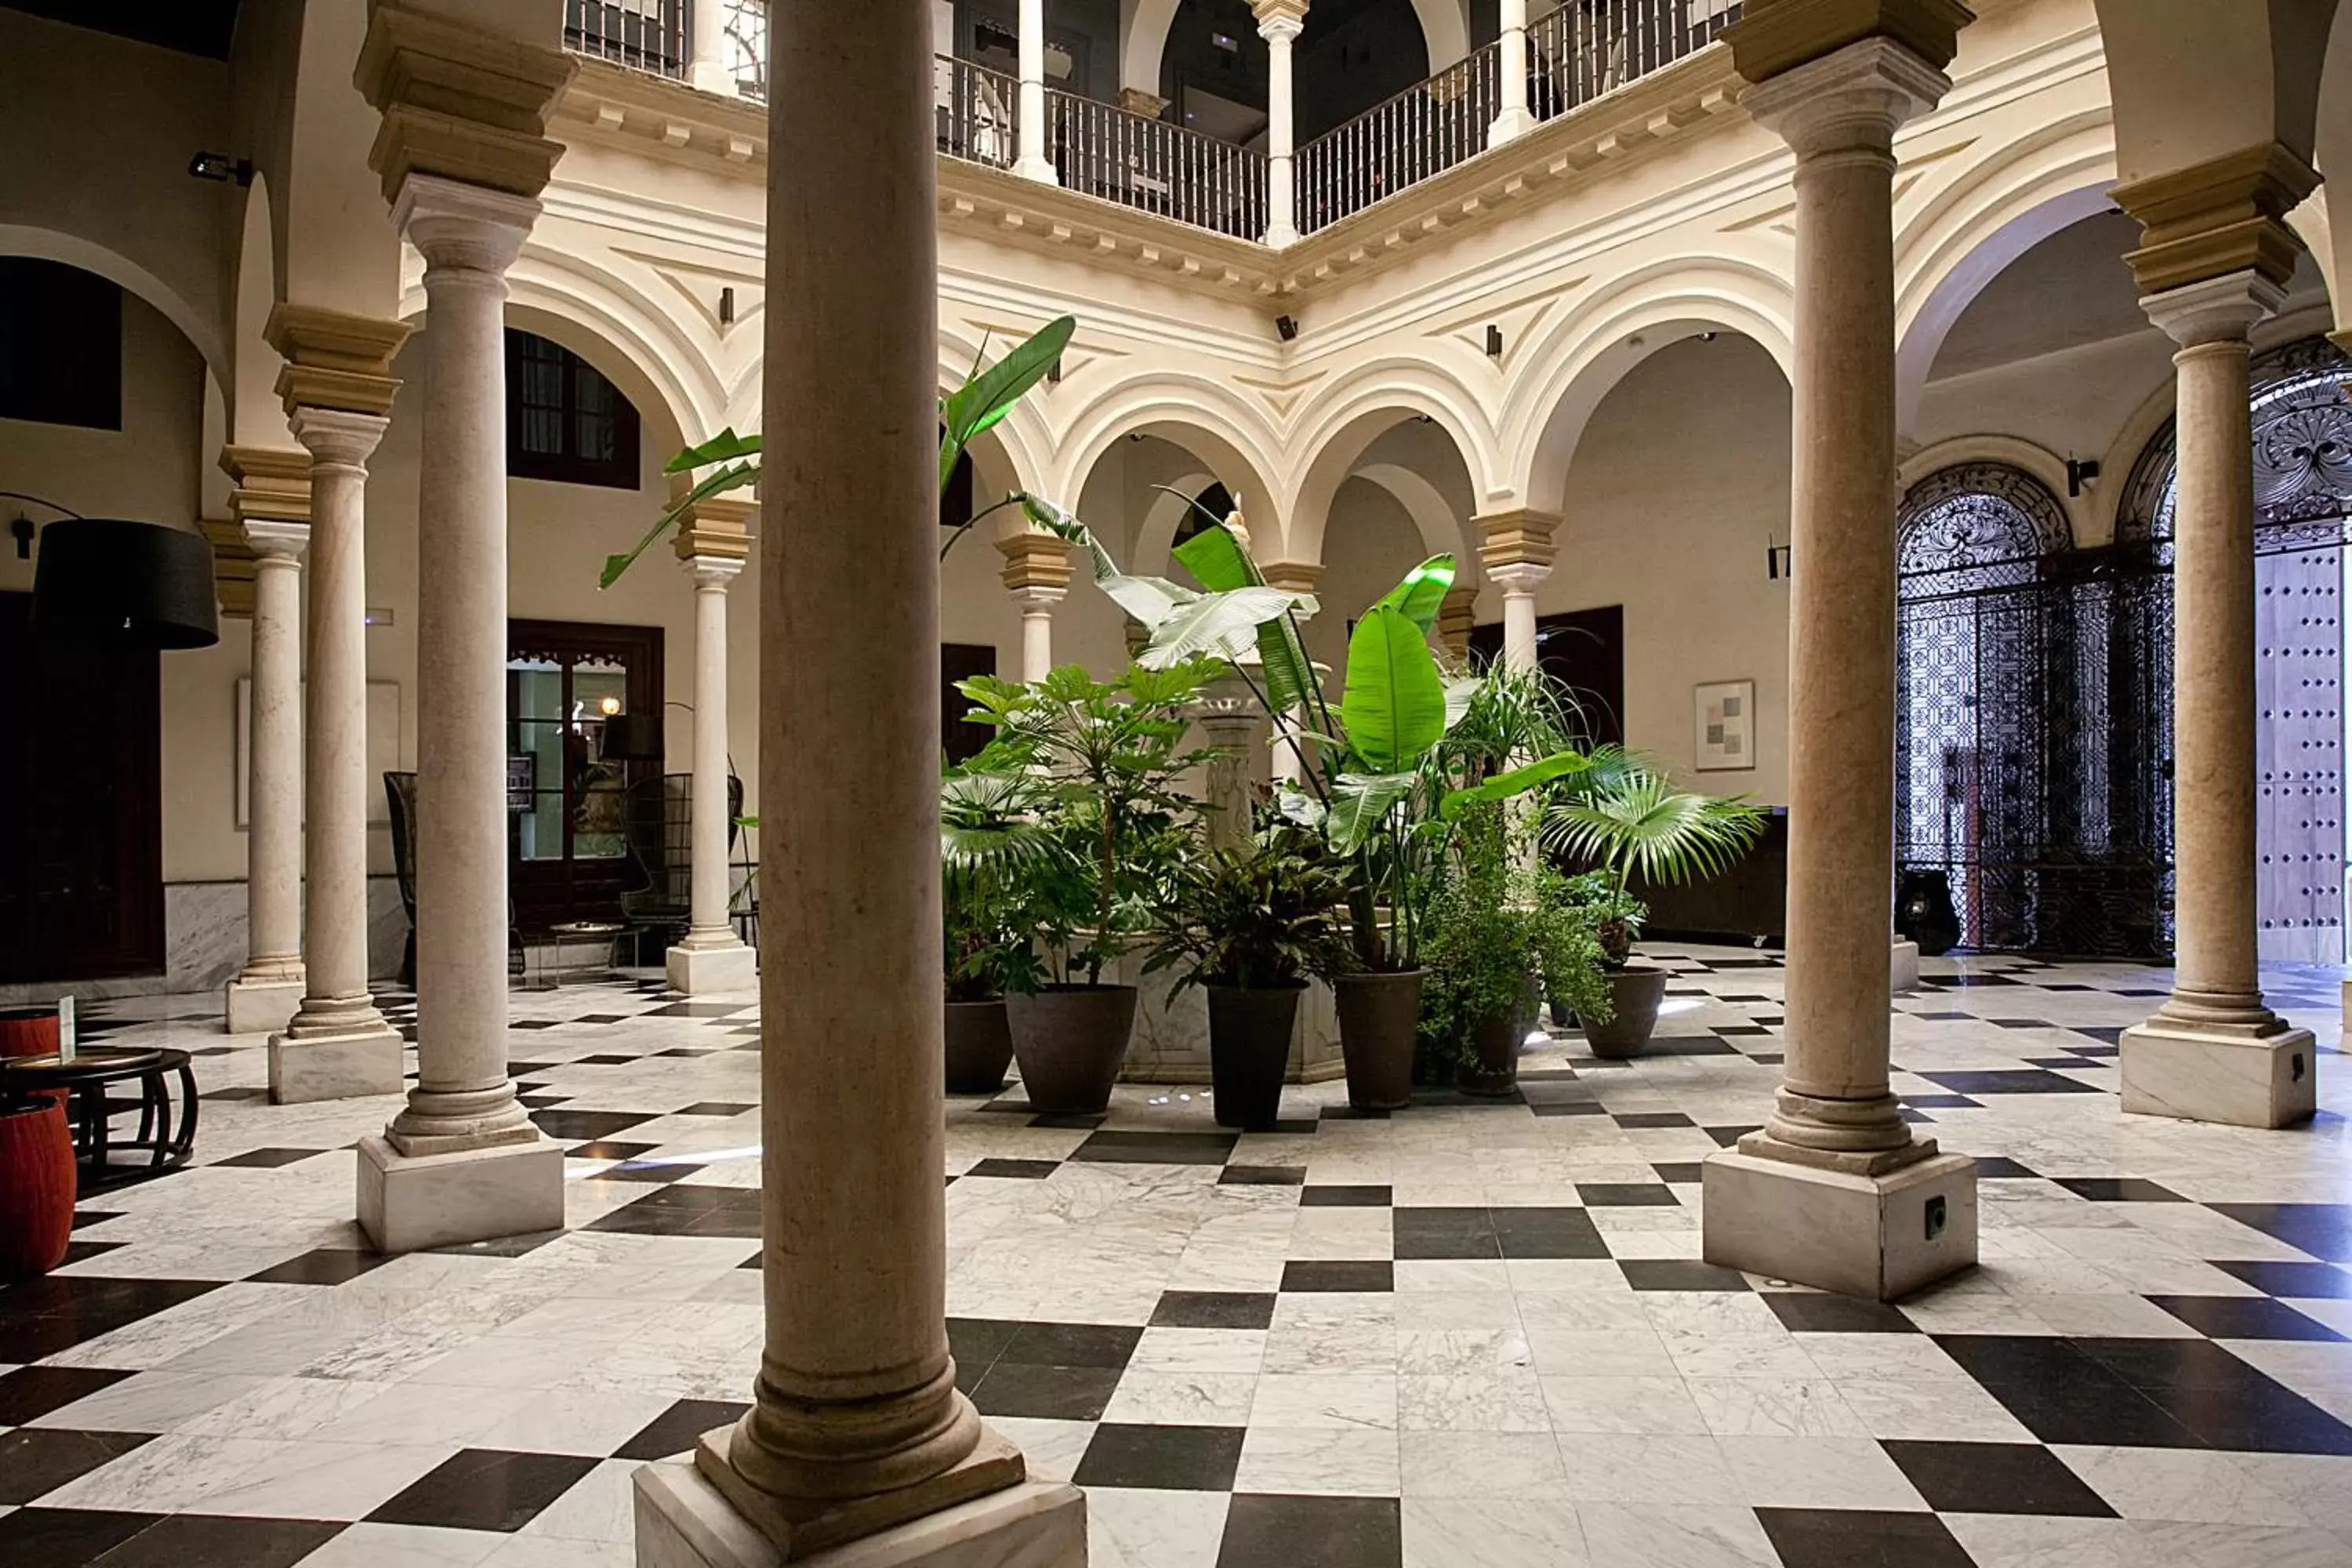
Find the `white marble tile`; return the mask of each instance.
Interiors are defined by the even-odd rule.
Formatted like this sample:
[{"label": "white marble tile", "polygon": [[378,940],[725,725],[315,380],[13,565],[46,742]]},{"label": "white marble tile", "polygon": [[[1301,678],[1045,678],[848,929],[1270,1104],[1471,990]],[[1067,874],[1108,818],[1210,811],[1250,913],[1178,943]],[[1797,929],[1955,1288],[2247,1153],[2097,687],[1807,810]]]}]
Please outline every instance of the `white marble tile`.
[{"label": "white marble tile", "polygon": [[1555,1499],[1563,1494],[1564,1476],[1558,1445],[1549,1435],[1515,1433],[1404,1431],[1398,1434],[1402,1492],[1406,1498]]},{"label": "white marble tile", "polygon": [[1658,1436],[1618,1434],[1596,1435],[1560,1433],[1558,1441],[1565,1468],[1567,1496],[1579,1501],[1740,1507],[1744,1497],[1717,1442],[1709,1436]]},{"label": "white marble tile", "polygon": [[1254,1373],[1156,1372],[1130,1368],[1121,1378],[1102,1419],[1109,1422],[1143,1424],[1239,1426],[1249,1423],[1260,1380]]},{"label": "white marble tile", "polygon": [[1612,1568],[1778,1568],[1779,1559],[1752,1511],[1741,1508],[1585,1503],[1577,1507],[1591,1562]]},{"label": "white marble tile", "polygon": [[2070,1447],[2053,1447],[2053,1451],[2124,1518],[2226,1524],[2307,1525],[2314,1521],[2300,1507],[2257,1479],[2231,1455],[2194,1449]]},{"label": "white marble tile", "polygon": [[1258,1379],[1249,1417],[1250,1424],[1289,1428],[1337,1427],[1389,1428],[1398,1426],[1398,1377],[1392,1373],[1322,1373],[1294,1374],[1269,1372]]},{"label": "white marble tile", "polygon": [[1400,1519],[1402,1568],[1582,1568],[1592,1560],[1587,1556],[1582,1528],[1576,1509],[1568,1503],[1546,1500],[1476,1500],[1414,1497],[1403,1500]]},{"label": "white marble tile", "polygon": [[495,1532],[362,1522],[353,1525],[302,1561],[306,1568],[478,1568],[510,1541]]},{"label": "white marble tile", "polygon": [[1126,1489],[1097,1487],[1087,1489],[1088,1568],[1216,1568],[1230,1496],[1217,1492]]},{"label": "white marble tile", "polygon": [[1870,1439],[1778,1436],[1735,1436],[1717,1439],[1749,1506],[1780,1508],[1919,1510],[1927,1505],[1875,1441]]},{"label": "white marble tile", "polygon": [[1718,1436],[1786,1436],[1845,1437],[1872,1436],[1863,1419],[1841,1398],[1836,1385],[1823,1379],[1694,1377],[1686,1380],[1687,1389],[1709,1432]]},{"label": "white marble tile", "polygon": [[1395,1430],[1333,1427],[1287,1428],[1253,1426],[1247,1429],[1234,1486],[1236,1492],[1316,1495],[1396,1496],[1400,1486],[1399,1435]]}]

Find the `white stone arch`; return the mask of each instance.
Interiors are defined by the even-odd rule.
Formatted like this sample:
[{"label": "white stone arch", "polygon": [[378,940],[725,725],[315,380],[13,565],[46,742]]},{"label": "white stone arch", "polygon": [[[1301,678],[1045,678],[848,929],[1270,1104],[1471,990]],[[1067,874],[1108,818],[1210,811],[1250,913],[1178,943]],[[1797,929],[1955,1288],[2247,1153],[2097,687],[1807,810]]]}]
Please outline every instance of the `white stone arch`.
[{"label": "white stone arch", "polygon": [[1456,558],[1458,584],[1473,581],[1476,551],[1474,543],[1466,536],[1465,520],[1458,518],[1438,486],[1420,471],[1399,463],[1373,463],[1358,465],[1350,477],[1370,482],[1389,493],[1412,518],[1427,555],[1450,554]]},{"label": "white stone arch", "polygon": [[243,194],[240,233],[230,300],[233,363],[228,379],[234,393],[223,405],[225,441],[240,446],[289,447],[294,444],[276,386],[284,362],[265,333],[277,298],[276,230],[268,175],[257,169]]},{"label": "white stone arch", "polygon": [[1129,435],[1153,435],[1188,452],[1239,500],[1255,536],[1255,551],[1261,560],[1285,559],[1279,547],[1284,533],[1281,520],[1265,515],[1276,506],[1280,493],[1274,481],[1282,471],[1280,438],[1221,379],[1185,373],[1162,374],[1119,387],[1085,409],[1064,434],[1057,448],[1062,458],[1050,496],[1066,505],[1076,505],[1095,468],[1113,443]]},{"label": "white stone arch", "polygon": [[2108,193],[2116,176],[2111,110],[2102,107],[2059,120],[2021,140],[2001,145],[1988,161],[1947,185],[1917,211],[1898,223],[1895,237],[1897,431],[1914,429],[1924,388],[1940,348],[1966,309],[2000,273],[2041,241],[2113,205]]},{"label": "white stone arch", "polygon": [[1898,467],[1898,495],[1907,494],[1916,484],[1934,474],[1968,464],[1996,463],[2024,473],[2042,486],[2065,514],[2071,542],[2079,545],[2095,530],[2092,492],[2069,497],[2066,459],[2039,444],[2018,437],[1996,434],[1970,434],[1939,441],[1916,453]]},{"label": "white stone arch", "polygon": [[1500,448],[1509,456],[1510,493],[1528,507],[1555,513],[1562,510],[1570,463],[1589,421],[1609,392],[1640,363],[1672,342],[1727,330],[1758,342],[1787,374],[1791,372],[1793,301],[1788,279],[1768,268],[1738,258],[1717,257],[1666,259],[1618,278],[1546,333],[1506,392]]},{"label": "white stone arch", "polygon": [[1138,531],[1127,570],[1140,575],[1165,575],[1171,567],[1175,539],[1193,510],[1187,498],[1196,498],[1219,482],[1215,476],[1203,469],[1186,473],[1170,481],[1151,502]]},{"label": "white stone arch", "polygon": [[1470,32],[1465,0],[1411,0],[1423,35],[1429,72],[1435,74],[1465,58],[1470,51]]},{"label": "white stone arch", "polygon": [[226,338],[216,312],[201,310],[148,270],[110,247],[66,232],[29,225],[0,224],[0,256],[33,258],[63,263],[104,278],[138,297],[163,315],[196,350],[205,364],[211,393],[227,403],[231,390]]},{"label": "white stone arch", "polygon": [[1465,473],[1474,500],[1507,489],[1496,441],[1483,410],[1470,392],[1423,363],[1393,361],[1363,367],[1305,416],[1290,447],[1305,458],[1298,483],[1281,509],[1286,521],[1285,559],[1304,563],[1321,563],[1330,507],[1339,490],[1376,440],[1408,419],[1427,418],[1445,431]]},{"label": "white stone arch", "polygon": [[1122,6],[1120,85],[1158,96],[1166,42],[1181,0],[1124,0]]}]

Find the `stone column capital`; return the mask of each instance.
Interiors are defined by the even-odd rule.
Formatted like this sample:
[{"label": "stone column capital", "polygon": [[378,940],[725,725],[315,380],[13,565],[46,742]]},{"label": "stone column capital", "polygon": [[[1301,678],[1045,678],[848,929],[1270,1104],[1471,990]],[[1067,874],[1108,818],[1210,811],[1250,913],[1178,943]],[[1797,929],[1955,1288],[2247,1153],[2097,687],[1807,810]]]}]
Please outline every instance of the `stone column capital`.
[{"label": "stone column capital", "polygon": [[1252,8],[1260,35],[1270,43],[1278,38],[1295,41],[1303,32],[1309,0],[1252,0]]},{"label": "stone column capital", "polygon": [[1766,0],[1747,6],[1740,20],[1723,30],[1724,40],[1732,47],[1736,68],[1748,81],[1760,84],[1869,39],[1891,41],[1939,72],[1955,58],[1959,30],[1975,18],[1973,13],[1958,0]]},{"label": "stone column capital", "polygon": [[1156,120],[1163,113],[1170,100],[1166,98],[1140,88],[1122,87],[1118,96],[1118,106],[1128,112]]},{"label": "stone column capital", "polygon": [[[1073,576],[1070,544],[1055,536],[1032,530],[997,538],[993,543],[1005,561],[1000,574],[1006,588],[1024,603],[1055,603],[1063,597]],[[1025,594],[1050,595],[1050,598],[1023,599]]]},{"label": "stone column capital", "polygon": [[289,426],[311,456],[314,466],[340,466],[363,468],[389,425],[387,416],[328,407],[300,406],[294,409]]},{"label": "stone column capital", "polygon": [[1786,140],[1801,160],[1853,151],[1890,154],[1894,134],[1905,122],[1934,107],[1950,89],[1951,81],[1934,63],[1892,37],[1872,35],[1827,55],[1789,67],[1745,90],[1739,100],[1753,118]]},{"label": "stone column capital", "polygon": [[2257,269],[2252,268],[2179,286],[2144,298],[2140,304],[2153,323],[2185,350],[2221,342],[2246,343],[2253,325],[2275,313],[2285,299],[2285,289]]},{"label": "stone column capital", "polygon": [[299,447],[265,447],[230,445],[223,448],[218,464],[232,482],[230,500],[233,517],[239,525],[248,527],[256,521],[308,523],[311,515],[310,453]]},{"label": "stone column capital", "polygon": [[750,522],[757,509],[756,503],[722,497],[711,497],[697,503],[680,518],[674,546],[677,557],[693,568],[701,561],[732,561],[739,569],[748,558],[751,542]]},{"label": "stone column capital", "polygon": [[1516,588],[1522,577],[1529,588],[1549,575],[1557,555],[1555,535],[1562,519],[1557,514],[1528,507],[1483,514],[1474,520],[1481,536],[1480,557],[1487,577],[1507,589]]},{"label": "stone column capital", "polygon": [[409,324],[286,302],[275,305],[263,330],[266,339],[286,362],[274,386],[289,416],[299,407],[334,408],[377,416],[388,415],[402,383],[391,374],[394,360],[414,329]]},{"label": "stone column capital", "polygon": [[308,547],[310,530],[308,521],[266,521],[247,518],[242,524],[245,542],[257,563],[265,565],[276,563],[298,565]]},{"label": "stone column capital", "polygon": [[2158,295],[2189,284],[2251,269],[2281,286],[2290,279],[2304,247],[2285,217],[2316,188],[2318,173],[2300,155],[2273,140],[2187,167],[2116,184],[2112,198],[2144,226],[2143,245],[2126,258],[2145,294]]},{"label": "stone column capital", "polygon": [[742,558],[719,555],[697,555],[687,558],[684,563],[689,576],[698,590],[709,589],[722,592],[743,572],[745,562]]},{"label": "stone column capital", "polygon": [[1296,594],[1311,595],[1317,592],[1325,567],[1319,563],[1274,562],[1262,565],[1261,574],[1267,586]]},{"label": "stone column capital", "polygon": [[1436,629],[1441,644],[1456,658],[1466,658],[1475,621],[1475,610],[1478,590],[1475,584],[1459,583],[1444,595],[1436,621]]},{"label": "stone column capital", "polygon": [[504,33],[381,1],[370,7],[368,30],[354,70],[354,84],[383,118],[368,159],[390,201],[417,176],[434,176],[529,198],[543,189],[564,146],[545,135],[550,110],[578,69],[577,62],[559,50],[544,48]]},{"label": "stone column capital", "polygon": [[502,277],[519,255],[542,209],[536,198],[420,173],[405,179],[393,199],[393,216],[397,230],[424,255],[429,270],[455,269]]}]

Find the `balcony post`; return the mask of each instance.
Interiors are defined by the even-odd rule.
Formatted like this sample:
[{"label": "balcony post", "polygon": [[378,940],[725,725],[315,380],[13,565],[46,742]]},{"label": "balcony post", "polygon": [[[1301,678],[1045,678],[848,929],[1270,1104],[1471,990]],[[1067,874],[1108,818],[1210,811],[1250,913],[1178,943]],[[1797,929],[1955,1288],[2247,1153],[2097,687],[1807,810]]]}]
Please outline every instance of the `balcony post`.
[{"label": "balcony post", "polygon": [[1050,184],[1059,184],[1059,175],[1048,152],[1045,88],[1045,0],[1020,0],[1018,28],[1019,70],[1018,124],[1018,155],[1013,171],[1019,175]]},{"label": "balcony post", "polygon": [[725,59],[725,28],[730,0],[677,0],[686,6],[686,41],[689,58],[687,79],[697,89],[729,96],[739,96],[739,86]]},{"label": "balcony post", "polygon": [[1302,32],[1307,0],[1255,0],[1254,8],[1260,32],[1269,47],[1268,225],[1264,242],[1270,247],[1286,247],[1298,240],[1295,166],[1295,120],[1293,78],[1293,47]]},{"label": "balcony post", "polygon": [[1500,0],[1498,53],[1498,112],[1489,130],[1488,146],[1497,146],[1524,134],[1537,124],[1528,104],[1529,58],[1527,0]]}]

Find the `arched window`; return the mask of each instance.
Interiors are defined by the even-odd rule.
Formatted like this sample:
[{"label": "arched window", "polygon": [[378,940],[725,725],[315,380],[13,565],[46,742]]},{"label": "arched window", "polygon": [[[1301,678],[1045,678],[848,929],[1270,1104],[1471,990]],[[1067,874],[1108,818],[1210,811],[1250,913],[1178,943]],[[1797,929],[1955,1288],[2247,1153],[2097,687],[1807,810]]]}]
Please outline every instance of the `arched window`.
[{"label": "arched window", "polygon": [[[2256,355],[2251,372],[2253,476],[2258,552],[2267,554],[2341,544],[2352,518],[2352,361],[2326,338],[2314,335]],[[2168,420],[2138,458],[2127,480],[2118,515],[2117,537],[2168,545],[2173,535],[2178,466],[2177,426]]]}]

